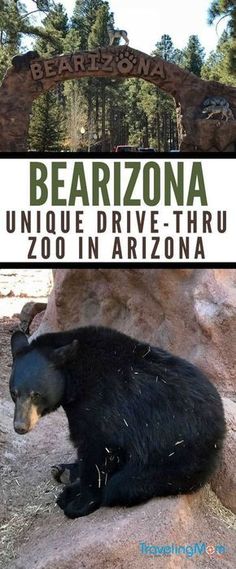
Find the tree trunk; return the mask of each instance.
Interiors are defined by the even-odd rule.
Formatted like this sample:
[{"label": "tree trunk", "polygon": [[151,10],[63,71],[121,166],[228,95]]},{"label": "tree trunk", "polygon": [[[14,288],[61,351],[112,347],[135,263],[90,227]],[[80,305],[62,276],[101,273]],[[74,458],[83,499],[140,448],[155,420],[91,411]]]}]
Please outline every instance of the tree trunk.
[{"label": "tree trunk", "polygon": [[101,85],[102,103],[102,152],[105,152],[106,150],[106,98],[105,100],[106,92],[106,86],[104,81],[103,80]]}]

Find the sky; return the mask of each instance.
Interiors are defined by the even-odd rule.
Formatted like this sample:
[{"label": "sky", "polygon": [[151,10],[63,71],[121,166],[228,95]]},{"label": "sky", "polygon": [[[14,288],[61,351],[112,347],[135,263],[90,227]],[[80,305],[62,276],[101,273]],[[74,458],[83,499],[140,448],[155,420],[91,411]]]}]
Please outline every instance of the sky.
[{"label": "sky", "polygon": [[[111,9],[114,13],[116,27],[127,30],[130,41],[130,46],[146,53],[151,53],[163,34],[170,35],[175,47],[181,49],[186,46],[189,35],[195,34],[199,36],[200,42],[205,49],[207,54],[215,48],[220,35],[225,27],[226,21],[221,22],[216,30],[215,24],[210,27],[207,23],[207,12],[210,4],[210,0],[110,0],[109,2]],[[75,2],[75,0],[60,0],[65,7],[69,16],[72,14]],[[25,0],[26,5],[32,7],[32,0]]]}]

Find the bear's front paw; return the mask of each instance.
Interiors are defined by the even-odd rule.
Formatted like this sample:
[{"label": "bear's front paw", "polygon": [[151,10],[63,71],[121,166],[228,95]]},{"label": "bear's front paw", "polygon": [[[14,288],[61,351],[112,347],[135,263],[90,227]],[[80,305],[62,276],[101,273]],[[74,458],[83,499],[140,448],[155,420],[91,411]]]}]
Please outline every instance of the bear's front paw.
[{"label": "bear's front paw", "polygon": [[71,464],[63,464],[53,465],[51,468],[51,473],[54,479],[58,482],[64,484],[69,484],[79,480],[79,467],[78,463],[73,463]]},{"label": "bear's front paw", "polygon": [[76,497],[80,494],[80,484],[77,480],[77,482],[71,484],[65,487],[64,489],[59,495],[57,499],[57,503],[60,508],[64,510],[67,504],[69,503]]},{"label": "bear's front paw", "polygon": [[84,495],[82,495],[75,497],[71,502],[67,503],[67,504],[64,509],[64,514],[69,518],[74,519],[80,517],[82,517],[90,514],[99,508],[101,501],[96,498],[91,496],[91,498],[88,502],[88,498],[83,496]]},{"label": "bear's front paw", "polygon": [[[63,465],[53,465],[51,468],[51,473],[53,477],[57,482],[62,483],[65,481],[63,480],[62,479],[62,478],[65,472],[65,470],[63,467]],[[65,483],[69,483],[69,476],[68,478],[65,482]]]}]

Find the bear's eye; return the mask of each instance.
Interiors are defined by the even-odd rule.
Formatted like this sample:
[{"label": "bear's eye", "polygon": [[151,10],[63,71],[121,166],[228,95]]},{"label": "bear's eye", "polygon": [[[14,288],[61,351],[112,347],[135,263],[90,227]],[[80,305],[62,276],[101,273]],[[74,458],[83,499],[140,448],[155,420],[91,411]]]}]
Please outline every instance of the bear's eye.
[{"label": "bear's eye", "polygon": [[39,402],[40,398],[41,400],[41,395],[39,393],[35,392],[34,391],[31,395],[32,400],[35,402]]}]

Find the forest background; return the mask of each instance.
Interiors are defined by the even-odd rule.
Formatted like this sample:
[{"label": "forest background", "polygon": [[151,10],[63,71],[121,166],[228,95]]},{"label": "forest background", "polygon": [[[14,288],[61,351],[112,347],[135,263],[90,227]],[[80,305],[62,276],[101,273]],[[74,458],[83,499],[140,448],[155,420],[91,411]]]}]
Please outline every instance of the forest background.
[{"label": "forest background", "polygon": [[[111,151],[117,144],[127,144],[146,147],[153,147],[158,151],[168,151],[178,148],[175,105],[173,99],[155,86],[139,79],[128,79],[122,80],[99,78],[84,78],[86,79],[62,82],[53,90],[39,97],[33,105],[29,130],[28,149],[40,151]],[[32,48],[44,57],[110,45],[107,30],[108,21],[115,25],[115,14],[111,12],[109,2],[102,0],[75,0],[73,13],[70,19],[64,6],[53,0],[32,0],[32,11],[28,9],[20,0],[0,0],[0,84],[14,54],[25,52],[25,44],[31,39]],[[207,16],[210,25],[216,25],[226,17],[227,25],[219,39],[216,49],[206,56],[204,46],[202,46],[197,35],[191,35],[184,49],[176,48],[167,30],[163,30],[163,34],[157,41],[152,55],[159,55],[165,60],[175,63],[205,79],[214,80],[236,86],[236,0],[211,0]],[[42,16],[40,23],[36,25],[34,15],[39,12]]]}]

